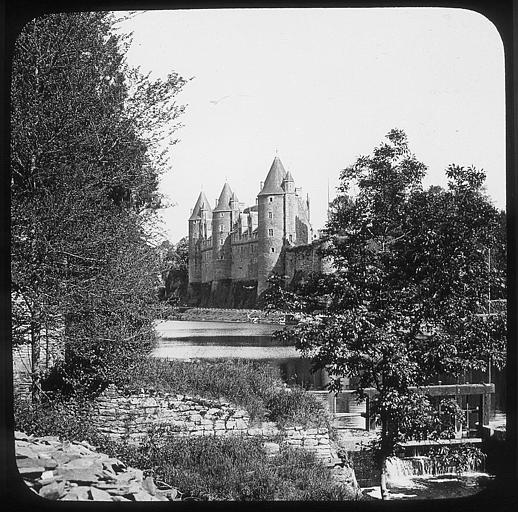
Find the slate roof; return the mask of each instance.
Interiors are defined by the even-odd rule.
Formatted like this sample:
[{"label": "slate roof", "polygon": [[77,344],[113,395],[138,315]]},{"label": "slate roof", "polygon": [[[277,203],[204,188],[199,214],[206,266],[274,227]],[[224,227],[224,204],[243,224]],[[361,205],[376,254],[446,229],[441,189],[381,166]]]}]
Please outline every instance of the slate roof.
[{"label": "slate roof", "polygon": [[284,179],[286,175],[286,172],[279,158],[276,156],[274,159],[265,181],[262,189],[258,195],[269,195],[284,194],[284,191],[281,186]]},{"label": "slate roof", "polygon": [[219,197],[218,203],[214,211],[215,212],[231,211],[230,202],[232,198],[233,193],[228,183],[225,183]]},{"label": "slate roof", "polygon": [[201,209],[206,210],[210,212],[212,212],[210,205],[204,193],[200,191],[200,194],[194,208],[189,220],[195,220],[200,218],[200,213]]}]

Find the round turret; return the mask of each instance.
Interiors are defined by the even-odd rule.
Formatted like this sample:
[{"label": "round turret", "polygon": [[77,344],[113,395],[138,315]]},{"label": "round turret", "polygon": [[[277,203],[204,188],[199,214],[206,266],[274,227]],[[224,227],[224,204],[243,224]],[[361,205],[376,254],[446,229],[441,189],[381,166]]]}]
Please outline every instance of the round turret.
[{"label": "round turret", "polygon": [[282,251],[284,243],[285,229],[285,192],[282,187],[286,174],[283,166],[279,158],[275,157],[262,189],[258,195],[258,286],[257,291],[260,295],[268,286],[267,279],[274,272],[282,272]]},{"label": "round turret", "polygon": [[225,183],[220,195],[217,206],[212,213],[212,231],[213,253],[213,277],[214,281],[226,279],[230,279],[231,275],[231,243],[230,236],[232,225],[232,203],[233,195],[228,183]]}]

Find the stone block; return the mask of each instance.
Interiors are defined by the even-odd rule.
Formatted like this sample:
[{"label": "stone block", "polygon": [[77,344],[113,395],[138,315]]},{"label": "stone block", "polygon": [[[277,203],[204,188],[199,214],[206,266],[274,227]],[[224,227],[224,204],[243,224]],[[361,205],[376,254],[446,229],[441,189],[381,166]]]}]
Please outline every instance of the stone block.
[{"label": "stone block", "polygon": [[271,442],[265,442],[263,446],[265,450],[268,457],[272,457],[280,453],[280,448],[279,444]]},{"label": "stone block", "polygon": [[248,427],[248,423],[242,419],[236,419],[235,424],[235,428],[240,429],[244,429]]},{"label": "stone block", "polygon": [[316,439],[309,438],[305,438],[303,442],[304,447],[311,447],[319,445]]}]

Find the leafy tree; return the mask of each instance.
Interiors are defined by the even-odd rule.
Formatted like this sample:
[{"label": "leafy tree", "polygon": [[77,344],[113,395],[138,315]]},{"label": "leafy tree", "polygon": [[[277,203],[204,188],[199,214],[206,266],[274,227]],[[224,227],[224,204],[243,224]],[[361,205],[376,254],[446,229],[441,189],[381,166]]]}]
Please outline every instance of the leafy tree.
[{"label": "leafy tree", "polygon": [[168,166],[167,154],[159,150],[164,140],[173,145],[178,116],[184,111],[173,100],[186,81],[173,72],[164,80],[154,80],[127,66],[123,57],[129,41],[113,31],[114,18],[108,13],[56,14],[34,19],[24,27],[16,42],[12,67],[11,110],[11,224],[13,315],[13,338],[15,342],[29,341],[32,347],[34,400],[38,398],[40,388],[40,355],[41,337],[44,332],[66,340],[66,359],[61,376],[71,390],[93,389],[127,369],[137,356],[146,353],[154,339],[152,327],[158,273],[157,256],[151,242],[155,230],[154,213],[163,201],[157,190],[160,173]]},{"label": "leafy tree", "polygon": [[[485,369],[490,358],[500,367],[504,364],[505,342],[505,314],[487,316],[488,284],[505,286],[504,269],[500,268],[488,275],[487,250],[500,242],[502,215],[491,204],[483,192],[484,174],[476,169],[451,165],[447,171],[449,182],[447,191],[434,186],[425,191],[420,184],[427,168],[409,151],[406,135],[401,130],[393,130],[371,156],[360,157],[353,165],[342,171],[338,197],[332,205],[326,254],[334,260],[335,273],[314,277],[296,299],[305,315],[298,326],[286,329],[280,336],[294,343],[307,356],[312,357],[315,368],[326,368],[333,378],[329,389],[339,391],[342,377],[354,378],[361,397],[365,388],[374,387],[378,392],[375,408],[381,420],[380,453],[382,494],[386,498],[385,461],[394,451],[397,442],[415,436],[441,435],[441,428],[432,427],[438,418],[431,414],[429,400],[411,391],[409,387],[430,384],[440,375],[458,376],[469,369]],[[314,297],[326,297],[327,309],[314,312]],[[412,411],[421,411],[412,418],[407,412]]]},{"label": "leafy tree", "polygon": [[160,290],[160,299],[167,300],[169,304],[176,305],[186,296],[188,283],[188,237],[183,237],[175,246],[166,240],[160,245],[161,265],[162,270],[161,275],[163,284]]}]

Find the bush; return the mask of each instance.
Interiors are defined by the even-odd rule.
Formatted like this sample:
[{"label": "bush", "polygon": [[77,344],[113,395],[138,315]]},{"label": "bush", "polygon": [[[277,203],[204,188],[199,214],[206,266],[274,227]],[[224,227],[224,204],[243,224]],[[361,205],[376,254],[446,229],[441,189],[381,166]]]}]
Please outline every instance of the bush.
[{"label": "bush", "polygon": [[267,406],[270,412],[269,415],[270,420],[275,421],[281,426],[298,425],[306,427],[326,427],[331,431],[331,423],[329,415],[320,402],[313,396],[309,394],[303,389],[298,386],[287,391],[278,392],[273,394],[269,400]]},{"label": "bush", "polygon": [[331,428],[328,414],[318,400],[300,388],[285,389],[278,369],[264,362],[245,360],[206,360],[190,362],[149,359],[134,370],[124,384],[130,389],[151,388],[162,391],[191,395],[197,395],[208,398],[223,398],[242,407],[248,411],[252,420],[261,421],[269,419],[282,425],[325,426]]},{"label": "bush", "polygon": [[153,474],[155,478],[179,489],[184,496],[202,500],[337,500],[354,499],[355,494],[351,488],[339,485],[332,481],[330,470],[315,460],[314,456],[304,451],[287,449],[277,456],[272,458],[267,457],[259,438],[228,437],[170,438],[158,444],[151,440],[147,445],[138,448],[125,444],[110,443],[104,447],[104,451],[122,459],[128,464],[145,470]]},{"label": "bush", "polygon": [[30,400],[15,396],[14,405],[14,415],[15,429],[32,435],[41,436],[53,435],[62,439],[80,441],[86,440],[93,443],[97,443],[98,437],[97,430],[91,425],[89,404],[85,401],[56,398],[52,400],[44,400],[37,404],[32,404]]}]

